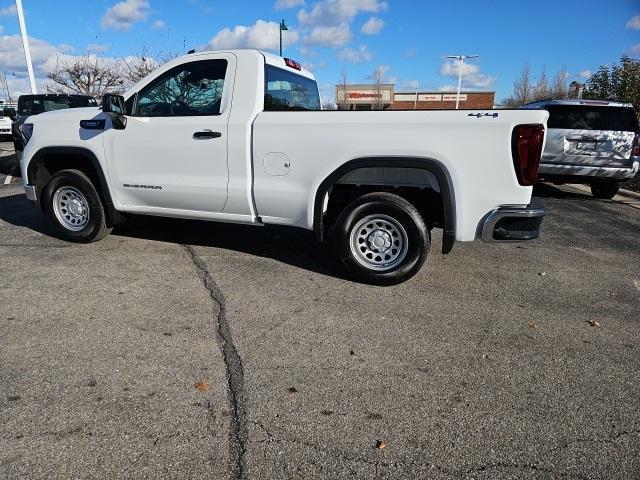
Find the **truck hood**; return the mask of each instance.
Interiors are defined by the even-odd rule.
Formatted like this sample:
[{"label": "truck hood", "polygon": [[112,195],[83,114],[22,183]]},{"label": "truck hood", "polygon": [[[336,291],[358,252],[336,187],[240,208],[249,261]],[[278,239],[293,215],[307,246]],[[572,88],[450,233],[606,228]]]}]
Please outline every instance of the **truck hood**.
[{"label": "truck hood", "polygon": [[89,120],[103,114],[99,107],[84,107],[82,108],[74,108],[57,110],[34,115],[28,117],[28,123],[68,122],[76,122],[82,120]]}]

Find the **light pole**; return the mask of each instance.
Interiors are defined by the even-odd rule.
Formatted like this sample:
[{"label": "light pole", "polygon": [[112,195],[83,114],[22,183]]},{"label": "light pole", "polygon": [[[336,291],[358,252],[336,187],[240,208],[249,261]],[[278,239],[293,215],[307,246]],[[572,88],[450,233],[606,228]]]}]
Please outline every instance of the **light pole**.
[{"label": "light pole", "polygon": [[445,58],[451,59],[455,59],[459,60],[458,67],[459,65],[459,73],[456,102],[456,109],[459,109],[460,96],[461,90],[461,84],[463,64],[465,59],[476,58],[480,55],[450,55]]},{"label": "light pole", "polygon": [[22,4],[22,0],[16,0],[16,6],[22,38],[23,46],[27,68],[29,76],[31,91],[35,95],[37,91],[33,69],[32,61],[30,51],[23,10]]},{"label": "light pole", "polygon": [[280,47],[280,55],[282,58],[282,32],[288,30],[288,28],[285,23],[284,19],[282,19],[280,24],[279,27]]}]

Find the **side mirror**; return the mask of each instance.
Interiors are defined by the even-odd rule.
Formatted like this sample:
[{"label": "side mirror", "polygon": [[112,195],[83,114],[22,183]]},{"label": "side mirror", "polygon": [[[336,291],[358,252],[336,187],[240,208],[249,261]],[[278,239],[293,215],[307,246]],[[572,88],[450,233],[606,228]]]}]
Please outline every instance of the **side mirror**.
[{"label": "side mirror", "polygon": [[112,120],[113,127],[116,129],[124,129],[126,126],[127,120],[125,116],[125,101],[123,96],[114,94],[104,94],[102,101],[102,111],[109,116]]}]

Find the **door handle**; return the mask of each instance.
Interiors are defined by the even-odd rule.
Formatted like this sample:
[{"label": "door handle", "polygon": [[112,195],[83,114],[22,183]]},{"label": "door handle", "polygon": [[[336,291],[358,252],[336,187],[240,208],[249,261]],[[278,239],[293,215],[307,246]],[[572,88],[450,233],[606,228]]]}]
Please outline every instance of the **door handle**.
[{"label": "door handle", "polygon": [[193,138],[199,140],[208,139],[219,138],[223,135],[222,134],[221,132],[214,132],[210,130],[205,130],[201,131],[198,131],[193,134]]}]

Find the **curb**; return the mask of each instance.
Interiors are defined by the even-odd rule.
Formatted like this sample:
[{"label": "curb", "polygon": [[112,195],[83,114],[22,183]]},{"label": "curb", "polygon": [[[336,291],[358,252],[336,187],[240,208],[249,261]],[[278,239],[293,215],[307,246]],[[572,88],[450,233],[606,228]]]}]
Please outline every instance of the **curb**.
[{"label": "curb", "polygon": [[[639,193],[624,189],[620,189],[616,195],[611,200],[622,204],[629,206],[633,208],[640,209],[640,193]],[[591,193],[590,187],[580,184],[566,184],[567,186],[584,193],[592,194]]]},{"label": "curb", "polygon": [[634,200],[640,200],[640,193],[629,190],[624,189],[620,189],[618,193],[621,197]]}]

